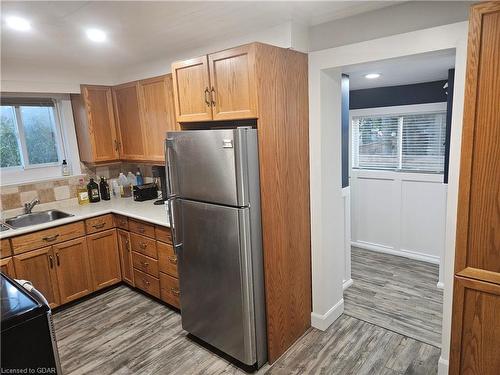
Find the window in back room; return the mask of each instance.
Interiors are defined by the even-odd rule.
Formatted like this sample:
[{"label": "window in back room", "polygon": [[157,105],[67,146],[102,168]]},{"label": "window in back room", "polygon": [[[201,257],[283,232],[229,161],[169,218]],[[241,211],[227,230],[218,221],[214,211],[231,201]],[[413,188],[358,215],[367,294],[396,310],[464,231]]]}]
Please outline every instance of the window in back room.
[{"label": "window in back room", "polygon": [[0,124],[0,168],[27,169],[59,165],[62,158],[62,142],[60,126],[57,118],[56,105],[51,99],[31,99],[25,100],[2,98]]}]

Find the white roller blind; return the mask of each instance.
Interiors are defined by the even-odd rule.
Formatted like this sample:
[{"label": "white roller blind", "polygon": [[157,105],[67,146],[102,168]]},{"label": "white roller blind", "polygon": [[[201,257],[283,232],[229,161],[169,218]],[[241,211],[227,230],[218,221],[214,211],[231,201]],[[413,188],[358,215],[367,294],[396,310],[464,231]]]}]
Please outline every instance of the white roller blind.
[{"label": "white roller blind", "polygon": [[442,173],[444,169],[444,163],[446,120],[446,111],[438,112],[413,114],[366,116],[357,116],[352,118],[352,148],[353,152],[352,167],[362,169],[375,169]]}]

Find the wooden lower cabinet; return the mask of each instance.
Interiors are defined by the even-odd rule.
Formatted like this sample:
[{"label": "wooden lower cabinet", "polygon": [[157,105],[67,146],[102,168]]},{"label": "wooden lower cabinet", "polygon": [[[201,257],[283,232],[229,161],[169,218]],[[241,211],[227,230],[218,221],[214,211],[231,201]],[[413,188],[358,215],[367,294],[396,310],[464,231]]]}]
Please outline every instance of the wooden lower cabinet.
[{"label": "wooden lower cabinet", "polygon": [[50,307],[53,308],[59,305],[60,301],[58,283],[56,272],[56,263],[52,247],[51,246],[14,256],[14,261],[17,277],[24,280],[30,281],[36,289],[40,291],[45,297],[49,303]]},{"label": "wooden lower cabinet", "polygon": [[17,276],[16,275],[13,258],[12,257],[8,257],[0,260],[0,268],[1,272],[12,278],[16,278]]},{"label": "wooden lower cabinet", "polygon": [[129,232],[121,229],[117,229],[117,234],[118,246],[120,255],[122,278],[123,281],[132,286],[134,286],[133,270],[132,255],[130,244],[130,236]]},{"label": "wooden lower cabinet", "polygon": [[94,290],[99,290],[117,283],[121,281],[121,275],[120,260],[118,248],[117,234],[115,229],[109,230],[87,236],[87,242],[91,267],[93,276]]},{"label": "wooden lower cabinet", "polygon": [[179,283],[178,279],[164,273],[160,273],[160,297],[163,301],[168,303],[173,306],[180,308],[180,304],[179,300],[180,294]]},{"label": "wooden lower cabinet", "polygon": [[149,294],[150,294],[157,298],[160,298],[160,290],[159,279],[134,268],[134,276],[135,286]]},{"label": "wooden lower cabinet", "polygon": [[59,289],[60,299],[61,304],[67,303],[80,298],[91,293],[93,290],[89,257],[86,238],[82,237],[77,239],[59,244],[53,246],[53,252],[55,257],[57,281]]}]

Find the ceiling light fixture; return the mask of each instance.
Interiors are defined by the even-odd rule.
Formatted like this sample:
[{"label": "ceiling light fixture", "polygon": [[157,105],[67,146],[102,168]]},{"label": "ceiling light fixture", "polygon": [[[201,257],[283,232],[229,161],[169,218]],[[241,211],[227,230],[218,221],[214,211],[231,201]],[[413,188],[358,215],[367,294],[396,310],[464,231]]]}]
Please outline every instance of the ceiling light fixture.
[{"label": "ceiling light fixture", "polygon": [[97,42],[104,42],[106,39],[106,35],[104,32],[104,31],[97,29],[88,29],[86,32],[87,37],[92,41]]},{"label": "ceiling light fixture", "polygon": [[22,31],[27,31],[31,29],[31,25],[29,21],[23,18],[14,16],[11,16],[6,18],[6,20],[7,26],[15,30]]},{"label": "ceiling light fixture", "polygon": [[380,77],[382,75],[378,73],[370,73],[363,76],[367,79],[376,79]]}]

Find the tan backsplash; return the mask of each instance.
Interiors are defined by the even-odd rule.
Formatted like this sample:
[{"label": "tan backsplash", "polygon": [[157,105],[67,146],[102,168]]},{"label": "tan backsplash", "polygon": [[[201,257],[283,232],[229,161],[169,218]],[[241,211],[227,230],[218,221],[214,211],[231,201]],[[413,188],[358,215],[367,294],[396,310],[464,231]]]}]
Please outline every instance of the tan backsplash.
[{"label": "tan backsplash", "polygon": [[105,166],[91,167],[81,164],[82,173],[86,176],[79,176],[46,181],[0,187],[0,210],[7,210],[21,208],[27,202],[37,197],[42,203],[46,203],[76,198],[76,189],[80,178],[84,178],[86,184],[91,177],[97,180],[97,178],[103,176],[107,178],[117,178],[120,172],[126,173],[131,172],[135,173],[139,167],[144,178],[152,177],[152,172],[151,165],[142,165],[127,163],[118,163]]}]

